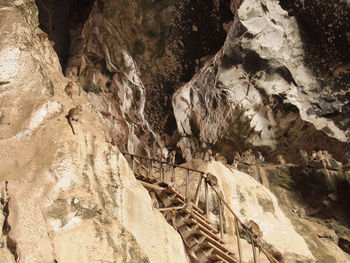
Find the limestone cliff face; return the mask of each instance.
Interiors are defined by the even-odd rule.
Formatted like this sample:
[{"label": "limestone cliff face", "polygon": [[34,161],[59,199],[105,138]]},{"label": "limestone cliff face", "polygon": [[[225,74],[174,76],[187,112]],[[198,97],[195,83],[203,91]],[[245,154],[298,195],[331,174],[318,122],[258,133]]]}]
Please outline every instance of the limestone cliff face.
[{"label": "limestone cliff face", "polygon": [[[270,160],[278,153],[285,153],[287,159],[294,160],[299,147],[309,151],[317,147],[327,149],[338,159],[342,159],[348,128],[348,75],[347,58],[340,55],[333,64],[327,79],[320,83],[317,66],[306,62],[313,50],[306,54],[298,23],[308,7],[281,0],[283,8],[297,16],[297,21],[274,1],[167,1],[111,1],[0,0],[0,209],[0,221],[3,231],[0,237],[0,262],[139,262],[182,263],[189,262],[180,236],[152,206],[148,193],[137,181],[120,151],[160,157],[178,146],[178,156],[191,160],[210,147],[230,158],[233,149],[242,151],[251,146],[260,147]],[[349,256],[339,248],[339,243],[349,244],[348,231],[345,227],[341,237],[317,223],[299,219],[282,209],[270,191],[245,174],[216,162],[203,165],[200,160],[198,168],[214,174],[218,179],[221,192],[242,220],[256,220],[264,233],[264,244],[287,262],[350,262]],[[72,134],[66,118],[69,110],[79,104],[84,108],[81,121],[72,123],[76,134]],[[225,210],[225,240],[235,250],[232,215]],[[251,262],[251,248],[242,236],[244,260]],[[331,54],[342,54],[344,47],[332,38]],[[69,80],[73,80],[73,93],[71,97],[64,91]],[[212,194],[209,200],[215,212],[217,200]],[[213,212],[209,217],[214,226],[219,218]],[[336,7],[338,16],[346,15]],[[293,237],[291,243],[284,236]]]},{"label": "limestone cliff face", "polygon": [[226,31],[233,19],[229,1],[209,1],[208,3],[192,1],[140,1],[136,0],[126,1],[71,1],[65,0],[60,2],[36,0],[39,10],[40,27],[49,34],[49,38],[55,42],[54,48],[58,54],[65,74],[75,79],[88,94],[97,110],[101,114],[110,135],[121,150],[151,156],[167,155],[167,148],[176,146],[178,134],[174,114],[171,108],[171,97],[175,90],[191,79],[203,64],[207,56],[215,54],[220,48],[226,36]]},{"label": "limestone cliff face", "polygon": [[[246,0],[240,5],[222,49],[206,63],[202,70],[173,95],[173,106],[179,132],[182,137],[179,144],[186,159],[191,159],[203,142],[213,147],[228,158],[232,158],[232,150],[242,151],[249,147],[260,147],[270,159],[274,158],[272,151],[283,153],[289,161],[295,161],[298,149],[302,148],[310,152],[316,148],[327,149],[341,161],[346,150],[345,142],[350,139],[346,134],[348,128],[348,98],[349,86],[346,53],[343,45],[349,46],[348,40],[334,32],[333,27],[339,27],[337,20],[325,34],[329,34],[329,42],[321,35],[324,47],[328,42],[339,56],[337,62],[339,73],[334,67],[333,78],[329,74],[320,79],[321,69],[314,71],[326,63],[327,56],[320,52],[318,60],[312,61],[311,50],[315,52],[316,46],[309,42],[305,43],[305,33],[293,16],[288,16],[287,11],[283,10],[277,1],[252,1]],[[340,24],[348,23],[347,16],[350,8],[344,3],[338,3],[344,8],[339,12],[337,5],[324,7],[326,13],[322,17],[322,21],[327,21],[332,14],[340,20],[344,18]],[[317,15],[313,13],[307,20],[308,24],[299,24],[305,27],[319,25],[311,19],[317,20]],[[307,12],[317,12],[313,9],[300,8],[298,12],[307,17]],[[332,37],[344,39],[338,50]],[[301,21],[301,14],[297,18]],[[318,22],[323,25],[327,22]]]},{"label": "limestone cliff face", "polygon": [[[1,223],[4,230],[1,237],[0,262],[160,262],[188,262],[180,236],[166,222],[160,213],[153,209],[148,193],[136,180],[126,161],[117,148],[106,142],[109,138],[101,119],[86,93],[73,84],[73,100],[64,92],[68,79],[63,76],[59,60],[46,34],[38,28],[38,12],[34,1],[0,1],[1,58],[0,67],[0,103],[1,107],[0,140],[0,154],[1,202],[2,212]],[[65,117],[70,109],[78,104],[83,106],[83,114],[80,122],[72,122],[77,135],[73,135]]]},{"label": "limestone cliff face", "polygon": [[[348,59],[346,50],[349,46],[347,31],[349,8],[345,1],[336,1],[332,4],[325,4],[316,0],[305,5],[302,1],[262,1],[211,1],[207,3],[194,1],[88,1],[83,6],[80,0],[55,2],[36,0],[39,10],[40,27],[49,34],[66,75],[74,79],[88,94],[108,129],[108,133],[121,150],[151,156],[167,155],[168,150],[178,148],[178,153],[187,160],[197,155],[204,143],[230,159],[232,150],[242,151],[249,147],[259,147],[272,161],[278,153],[287,154],[290,161],[294,161],[300,148],[310,151],[316,148],[326,149],[341,161],[346,148],[349,106],[348,95]],[[322,15],[316,10],[322,10]]]},{"label": "limestone cliff face", "polygon": [[[278,166],[274,165],[259,167],[261,176],[264,169],[268,176],[264,179],[269,182],[273,193],[266,187],[261,184],[252,176],[242,172],[232,167],[216,161],[204,162],[199,159],[194,159],[184,165],[200,170],[206,173],[210,173],[217,178],[217,189],[242,222],[246,225],[251,219],[258,224],[263,234],[261,239],[264,248],[268,250],[280,262],[339,262],[350,262],[350,256],[346,252],[346,246],[342,246],[341,240],[349,240],[349,229],[340,226],[330,220],[323,221],[308,215],[314,209],[305,206],[306,214],[299,215],[293,211],[296,204],[301,205],[292,188],[294,177],[287,172],[288,168],[282,165]],[[238,255],[237,242],[235,235],[235,225],[234,218],[229,210],[224,207],[224,232],[223,239],[232,251]],[[208,218],[214,226],[219,226],[219,201],[217,196],[213,191],[209,190],[208,200],[210,213]],[[252,248],[243,233],[240,240],[244,262],[253,262]],[[186,171],[181,168],[176,168],[176,181],[180,186],[179,191],[185,191],[185,183]],[[204,211],[205,197],[204,184],[200,187],[199,205]],[[190,184],[194,185],[198,184],[198,177],[191,173],[190,178]],[[262,252],[260,254],[260,262],[269,262]],[[195,196],[196,187],[190,187],[190,196]],[[305,195],[312,190],[307,188]],[[330,214],[330,209],[323,211]],[[303,191],[302,187],[298,188]],[[312,198],[311,194],[308,198]]]}]

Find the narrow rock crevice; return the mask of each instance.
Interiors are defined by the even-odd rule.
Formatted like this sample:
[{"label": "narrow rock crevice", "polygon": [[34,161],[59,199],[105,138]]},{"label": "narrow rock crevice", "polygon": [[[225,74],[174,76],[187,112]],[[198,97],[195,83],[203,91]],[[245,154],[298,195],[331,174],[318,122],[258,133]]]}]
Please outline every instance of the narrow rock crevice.
[{"label": "narrow rock crevice", "polygon": [[39,18],[40,28],[47,33],[50,40],[54,42],[54,48],[59,58],[63,72],[64,72],[67,65],[69,54],[70,45],[72,41],[71,37],[72,31],[81,31],[74,34],[80,34],[84,23],[87,19],[91,11],[94,0],[63,0],[59,1],[51,0],[46,1],[44,0],[35,0],[39,13]]},{"label": "narrow rock crevice", "polygon": [[9,206],[9,201],[7,193],[7,181],[5,185],[5,190],[2,197],[1,196],[0,202],[3,209],[2,212],[5,218],[4,219],[2,230],[2,234],[5,238],[6,236],[6,245],[11,254],[14,256],[16,263],[18,258],[17,250],[17,246],[16,241],[10,238],[9,232],[11,231],[11,227],[8,222],[9,213],[9,209],[8,204]]}]

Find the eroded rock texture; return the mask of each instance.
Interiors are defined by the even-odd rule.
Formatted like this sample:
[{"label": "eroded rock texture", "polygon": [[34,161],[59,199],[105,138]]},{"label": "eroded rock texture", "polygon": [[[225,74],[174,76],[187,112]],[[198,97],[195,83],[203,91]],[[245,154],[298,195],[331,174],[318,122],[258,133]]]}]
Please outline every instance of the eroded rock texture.
[{"label": "eroded rock texture", "polygon": [[[349,112],[348,1],[325,3],[318,1],[281,1],[281,6],[275,1],[154,1],[150,0],[112,1],[0,0],[0,207],[1,211],[0,262],[182,262],[189,262],[180,236],[152,206],[148,193],[136,180],[120,150],[138,154],[158,157],[167,155],[168,150],[179,147],[177,156],[188,160],[201,156],[209,148],[224,155],[231,162],[233,150],[242,151],[251,147],[259,148],[270,161],[281,152],[288,161],[295,161],[299,147],[310,152],[316,148],[327,149],[338,160],[342,160],[349,144]],[[349,262],[349,229],[333,220],[319,222],[301,219],[291,212],[292,204],[286,191],[271,187],[279,198],[280,206],[270,191],[245,174],[219,163],[213,162],[200,167],[192,163],[186,165],[215,174],[219,180],[220,191],[243,220],[255,219],[264,231],[265,247],[288,262]],[[66,118],[68,111],[79,104],[83,107],[82,121],[73,123],[76,135],[72,134]],[[317,207],[314,192],[297,171],[302,198]],[[235,248],[232,216],[225,210],[225,239]],[[279,172],[266,170],[267,178],[262,184],[273,185],[273,179],[287,178],[283,185],[293,192],[291,176],[273,176]],[[316,175],[323,179],[311,184],[313,188],[325,181],[332,187],[338,175],[322,172]],[[209,203],[214,208],[209,218],[214,225],[218,223],[217,200],[212,194]],[[247,261],[251,260],[251,248],[242,236],[243,253]],[[70,97],[64,90],[69,80],[73,80],[73,93]],[[342,206],[348,203],[345,196],[338,196]],[[335,187],[324,191],[324,196],[339,189]],[[290,242],[285,236],[292,236],[294,241]]]},{"label": "eroded rock texture", "polygon": [[[232,158],[232,149],[242,151],[249,147],[261,147],[271,161],[274,157],[271,151],[283,153],[289,161],[295,161],[298,149],[305,149],[310,152],[315,148],[328,149],[337,159],[342,160],[346,149],[348,122],[347,116],[349,83],[348,81],[349,73],[346,69],[347,58],[344,43],[337,45],[338,41],[321,37],[323,45],[334,46],[337,63],[344,66],[344,70],[331,72],[339,77],[333,77],[333,82],[325,82],[328,75],[323,79],[319,78],[321,67],[331,71],[329,65],[321,62],[328,60],[319,53],[319,60],[312,60],[311,51],[320,49],[308,43],[304,44],[305,31],[301,37],[297,21],[285,11],[281,7],[276,1],[247,1],[242,3],[238,10],[223,47],[203,68],[192,80],[173,95],[173,106],[179,131],[183,137],[179,143],[185,158],[190,159],[203,143],[226,155],[227,158]],[[338,17],[346,16],[348,9],[344,2],[340,12],[337,5],[327,5],[327,15],[336,13]],[[306,12],[312,12],[311,16],[305,19],[310,22],[314,17],[318,22],[316,9],[305,8],[298,10],[306,16]],[[338,19],[332,25],[336,28],[345,23],[349,24],[346,17],[341,23]],[[331,34],[337,35],[334,29]]]},{"label": "eroded rock texture", "polygon": [[[0,222],[3,230],[0,240],[1,245],[0,256],[1,262],[180,262],[188,262],[181,238],[174,229],[169,226],[159,212],[153,209],[148,192],[137,182],[126,161],[117,148],[108,143],[109,137],[100,115],[96,111],[87,94],[73,83],[73,100],[64,92],[68,79],[63,76],[59,60],[46,34],[38,28],[38,13],[34,1],[0,1],[0,52],[2,59],[0,63],[0,106],[1,111],[0,134],[0,173],[1,187],[0,196],[2,213]],[[78,104],[82,105],[83,111],[81,121],[72,123],[77,135],[73,135],[66,118],[67,112]]]},{"label": "eroded rock texture", "polygon": [[[41,27],[55,43],[55,47],[66,75],[78,79],[84,90],[88,92],[96,107],[109,127],[110,135],[116,142],[120,149],[130,151],[139,154],[153,156],[162,154],[167,156],[167,151],[163,146],[174,147],[177,141],[176,123],[171,106],[171,97],[174,91],[184,83],[190,80],[193,75],[203,64],[207,56],[214,55],[223,44],[228,29],[233,19],[229,1],[211,1],[207,3],[195,1],[88,1],[84,6],[80,0],[59,2],[37,0]],[[232,3],[232,10],[238,7],[238,1]],[[60,24],[60,19],[65,21]]]},{"label": "eroded rock texture", "polygon": [[[319,174],[304,175],[304,181],[296,175],[302,172],[290,171],[296,168],[279,165],[268,165],[260,166],[260,175],[265,174],[265,180],[269,181],[271,191],[256,180],[250,170],[249,175],[222,163],[217,161],[205,162],[199,159],[194,159],[185,165],[187,166],[211,173],[217,180],[216,190],[222,195],[241,221],[246,224],[252,219],[258,224],[263,234],[261,239],[264,248],[270,252],[280,262],[350,262],[350,257],[342,243],[346,244],[349,236],[349,229],[333,220],[323,220],[315,218],[310,214],[315,214],[315,209],[328,217],[333,212],[335,217],[344,217],[338,214],[348,210],[343,206],[346,199],[341,200],[340,195],[338,202],[334,202],[329,206],[323,206],[322,211],[318,208],[325,196],[329,193],[329,189],[321,189],[317,192],[316,184],[331,188],[335,185],[329,181],[328,185],[324,182]],[[223,238],[233,252],[238,254],[236,238],[232,238],[235,234],[235,225],[234,218],[229,210],[225,207],[224,228]],[[209,190],[208,201],[210,209],[209,219],[217,228],[219,224],[219,201],[217,196],[214,192]],[[240,241],[243,253],[243,259],[249,262],[253,262],[251,249],[248,237],[242,234]],[[180,186],[179,191],[185,191],[185,185],[186,171],[181,168],[176,168],[176,181]],[[205,187],[201,184],[199,199],[199,207],[205,210]],[[190,177],[190,184],[194,185],[198,184],[198,177],[191,172]],[[269,262],[264,255],[260,252],[260,262]],[[189,191],[189,195],[194,197],[196,190],[193,186]],[[298,190],[303,193],[303,203],[298,196]],[[304,207],[302,214],[295,206]],[[300,186],[301,181],[306,185]],[[338,180],[342,180],[341,175]]]}]

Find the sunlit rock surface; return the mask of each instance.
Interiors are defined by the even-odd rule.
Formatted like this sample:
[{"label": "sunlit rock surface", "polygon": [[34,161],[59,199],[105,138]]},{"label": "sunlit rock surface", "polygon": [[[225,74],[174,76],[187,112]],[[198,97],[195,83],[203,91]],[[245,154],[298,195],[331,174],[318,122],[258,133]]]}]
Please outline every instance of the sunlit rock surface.
[{"label": "sunlit rock surface", "polygon": [[[339,247],[339,239],[342,235],[327,227],[318,223],[312,218],[307,216],[299,217],[291,211],[293,206],[289,202],[296,202],[285,194],[283,204],[284,207],[288,202],[291,207],[286,210],[282,209],[276,196],[270,192],[267,188],[260,184],[251,176],[219,162],[213,161],[205,163],[199,160],[195,160],[183,166],[195,167],[204,172],[209,172],[216,176],[218,180],[218,190],[228,204],[233,210],[243,223],[247,224],[251,219],[258,223],[263,234],[263,245],[267,250],[274,255],[282,255],[284,262],[333,262],[350,262],[350,256]],[[224,240],[229,244],[230,248],[238,254],[235,236],[235,228],[234,219],[229,210],[225,207],[224,230],[225,228]],[[209,218],[213,224],[218,226],[218,199],[213,191],[209,191],[209,205],[211,213]],[[253,262],[251,246],[245,239],[241,239],[241,243],[243,254],[243,258],[249,262]],[[185,171],[178,167],[176,179],[180,185],[184,185]],[[204,193],[204,188],[202,185],[199,205],[204,209],[205,198]],[[190,182],[196,185],[198,181],[193,173]],[[265,256],[261,252],[261,262],[268,262]],[[190,191],[190,195],[194,196],[196,188],[192,187]],[[283,197],[283,190],[280,189],[281,195]]]},{"label": "sunlit rock surface", "polygon": [[[160,213],[153,209],[148,193],[136,180],[123,156],[116,147],[106,142],[110,140],[102,121],[85,92],[75,83],[73,87],[73,100],[63,91],[68,81],[62,74],[58,58],[47,36],[38,28],[37,11],[33,1],[1,1],[0,16],[0,52],[2,59],[0,63],[0,102],[1,108],[0,137],[0,158],[1,200],[2,216],[0,221],[2,228],[0,258],[2,262],[94,262],[98,261],[119,262],[188,262],[181,238],[175,230],[168,225]],[[77,135],[73,135],[66,118],[67,112],[78,104],[82,105],[83,111],[82,119],[78,122],[72,122]]]},{"label": "sunlit rock surface", "polygon": [[[182,137],[178,144],[187,160],[194,158],[193,153],[198,152],[197,148],[204,142],[232,159],[232,149],[242,151],[248,147],[259,147],[272,159],[276,158],[270,150],[285,154],[288,161],[294,161],[299,148],[309,151],[316,148],[327,149],[339,159],[342,160],[348,138],[344,129],[331,114],[319,114],[317,108],[322,108],[326,93],[330,96],[346,92],[349,86],[336,94],[325,87],[305,62],[305,55],[303,43],[296,20],[280,7],[277,1],[255,1],[245,0],[240,6],[222,49],[213,57],[206,64],[192,79],[173,95],[173,106],[179,132]],[[347,109],[348,101],[340,100],[327,105],[330,112],[341,112]],[[191,149],[191,155],[185,152]],[[346,70],[344,74],[349,74]]]},{"label": "sunlit rock surface", "polygon": [[[68,21],[68,1],[0,0],[0,200],[2,233],[0,237],[0,262],[94,262],[99,261],[122,262],[189,262],[180,236],[152,206],[148,193],[137,181],[119,150],[159,157],[175,147],[180,137],[178,156],[188,159],[199,157],[209,148],[222,153],[231,161],[233,148],[240,151],[253,146],[262,148],[267,158],[274,159],[278,151],[292,161],[300,147],[310,152],[315,148],[328,149],[338,161],[342,159],[346,137],[348,104],[346,91],[348,68],[344,65],[333,64],[334,77],[342,85],[335,102],[313,69],[304,63],[304,53],[297,23],[274,1],[245,1],[237,11],[240,1],[231,1],[230,10],[237,13],[233,24],[228,1],[214,1],[209,4],[196,1],[156,1],[154,6],[148,1],[90,1],[80,10],[76,0],[74,16],[80,21]],[[252,219],[259,223],[264,234],[264,243],[270,250],[282,254],[286,262],[349,262],[348,251],[349,231],[332,220],[320,223],[281,211],[275,197],[251,177],[215,162],[205,166],[200,161],[186,165],[208,171],[218,176],[221,193],[243,221]],[[72,134],[66,118],[67,112],[78,104],[84,108],[81,122],[73,122],[76,135]],[[225,210],[225,240],[235,250],[232,216]],[[210,204],[214,208],[209,217],[217,227],[217,199],[211,193]],[[244,258],[252,262],[251,246],[242,238]],[[74,80],[72,100],[64,91],[68,80]],[[73,24],[62,36],[60,24]],[[189,80],[175,95],[171,104],[172,92]],[[40,29],[36,5],[41,13]],[[263,255],[260,262],[267,262]],[[224,45],[225,31],[228,35]]]}]

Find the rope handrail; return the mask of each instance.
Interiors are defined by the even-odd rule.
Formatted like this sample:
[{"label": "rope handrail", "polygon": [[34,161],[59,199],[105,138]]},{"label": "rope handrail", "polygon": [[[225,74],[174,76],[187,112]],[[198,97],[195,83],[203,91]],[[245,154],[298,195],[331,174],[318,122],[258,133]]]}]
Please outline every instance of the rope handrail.
[{"label": "rope handrail", "polygon": [[[264,254],[270,262],[275,263],[279,263],[269,252],[262,247],[261,242],[257,242],[254,237],[253,239],[254,234],[239,218],[230,206],[218,192],[210,182],[210,180],[208,180],[207,173],[206,173],[202,171],[190,168],[185,167],[167,162],[151,158],[138,155],[125,152],[121,152],[122,154],[140,158],[141,159],[145,159],[150,161],[154,161],[159,163],[164,164],[171,166],[181,168],[190,171],[195,172],[200,174],[200,178],[204,179],[205,183],[209,185],[216,195],[223,203],[228,209],[233,216],[235,220],[236,224],[236,228],[238,227],[237,223],[238,223],[242,226],[242,230],[243,230],[247,233],[248,233],[251,238],[252,245],[256,244],[258,247]],[[240,258],[240,263],[241,261],[241,253],[240,249],[239,240],[238,241],[239,252]],[[140,166],[145,169],[147,172],[147,168],[144,167]],[[239,231],[235,231],[238,232],[235,234],[239,235]],[[254,258],[254,263],[255,261],[255,256]],[[236,237],[239,238],[239,236]]]}]

